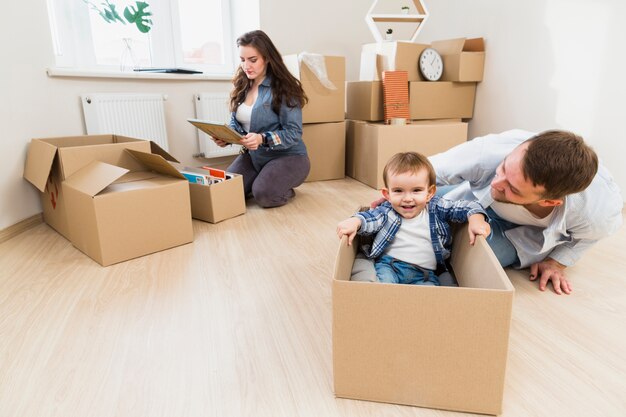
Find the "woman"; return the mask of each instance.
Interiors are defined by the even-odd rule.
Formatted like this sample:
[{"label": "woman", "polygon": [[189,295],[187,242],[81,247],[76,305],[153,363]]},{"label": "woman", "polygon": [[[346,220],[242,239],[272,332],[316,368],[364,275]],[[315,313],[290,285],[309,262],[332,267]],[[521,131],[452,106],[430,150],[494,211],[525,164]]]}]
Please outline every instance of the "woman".
[{"label": "woman", "polygon": [[[310,170],[310,163],[305,145],[302,139],[302,107],[306,104],[307,99],[300,83],[289,71],[284,64],[280,54],[270,39],[264,32],[257,30],[242,35],[237,41],[241,62],[233,79],[234,88],[231,94],[230,106],[231,114],[230,126],[245,136],[241,142],[245,149],[228,168],[229,172],[243,174],[245,196],[252,195],[260,206],[267,208],[281,206],[287,203],[289,199],[295,196],[294,188],[303,183]],[[219,146],[226,146],[226,142],[215,140]]]}]

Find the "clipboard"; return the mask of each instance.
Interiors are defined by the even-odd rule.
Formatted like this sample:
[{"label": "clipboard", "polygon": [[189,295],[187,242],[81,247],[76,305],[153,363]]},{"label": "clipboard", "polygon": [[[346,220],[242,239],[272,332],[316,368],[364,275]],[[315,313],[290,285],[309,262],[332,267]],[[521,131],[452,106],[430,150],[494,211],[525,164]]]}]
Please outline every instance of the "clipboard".
[{"label": "clipboard", "polygon": [[226,124],[196,119],[188,119],[189,122],[199,129],[215,139],[219,139],[225,142],[238,145],[241,144],[240,140],[244,137]]}]

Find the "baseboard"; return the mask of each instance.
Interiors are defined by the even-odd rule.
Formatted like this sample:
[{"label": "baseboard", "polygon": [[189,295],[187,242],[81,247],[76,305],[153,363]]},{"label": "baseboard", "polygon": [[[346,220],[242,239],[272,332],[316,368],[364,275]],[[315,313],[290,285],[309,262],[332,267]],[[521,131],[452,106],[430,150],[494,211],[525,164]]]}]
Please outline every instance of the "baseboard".
[{"label": "baseboard", "polygon": [[7,228],[0,230],[0,243],[2,243],[39,224],[43,222],[42,212],[24,220]]}]

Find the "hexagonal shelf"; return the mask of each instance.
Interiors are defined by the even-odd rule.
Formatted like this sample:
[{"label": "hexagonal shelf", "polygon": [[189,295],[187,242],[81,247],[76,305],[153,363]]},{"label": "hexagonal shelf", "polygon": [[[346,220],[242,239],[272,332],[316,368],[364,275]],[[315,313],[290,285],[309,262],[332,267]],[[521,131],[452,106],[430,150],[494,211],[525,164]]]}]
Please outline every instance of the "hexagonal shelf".
[{"label": "hexagonal shelf", "polygon": [[[377,25],[377,23],[415,23],[416,27],[410,39],[393,39],[396,40],[407,40],[414,42],[422,27],[428,17],[428,12],[422,0],[418,0],[406,1],[398,0],[397,5],[398,13],[392,12],[393,13],[386,12],[380,13],[374,11],[382,0],[375,0],[365,17],[365,20],[372,34],[378,43],[385,40],[385,36]],[[389,0],[383,0],[388,10],[390,2]],[[402,13],[404,9],[408,9],[408,13]],[[414,7],[407,6],[406,4],[412,4]]]}]

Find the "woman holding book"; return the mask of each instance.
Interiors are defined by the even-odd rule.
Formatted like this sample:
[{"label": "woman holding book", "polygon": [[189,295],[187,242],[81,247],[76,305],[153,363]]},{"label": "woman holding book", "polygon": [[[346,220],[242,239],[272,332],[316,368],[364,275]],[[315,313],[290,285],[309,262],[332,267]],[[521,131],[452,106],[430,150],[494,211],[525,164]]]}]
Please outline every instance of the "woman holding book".
[{"label": "woman holding book", "polygon": [[[306,104],[307,99],[300,83],[287,69],[280,54],[270,39],[264,32],[259,30],[246,33],[237,39],[241,63],[233,79],[234,88],[231,93],[230,105],[231,117],[230,126],[244,136],[241,142],[245,149],[226,170],[243,175],[245,195],[254,197],[259,205],[266,208],[281,206],[287,203],[295,194],[294,188],[303,183],[310,170],[310,164],[305,144],[302,140],[302,107]],[[214,139],[219,146],[227,146],[226,142]]]}]

